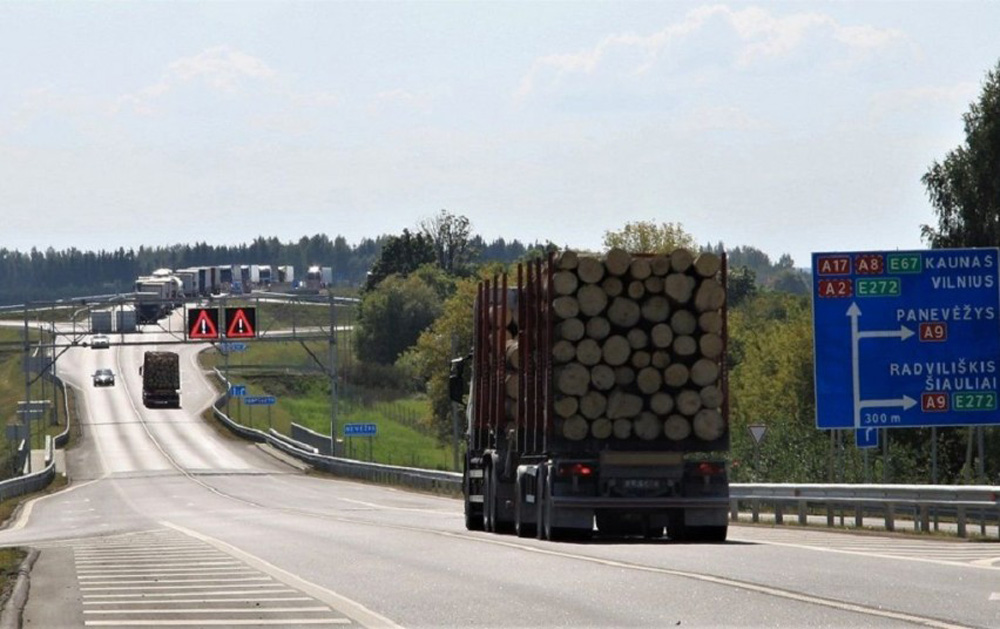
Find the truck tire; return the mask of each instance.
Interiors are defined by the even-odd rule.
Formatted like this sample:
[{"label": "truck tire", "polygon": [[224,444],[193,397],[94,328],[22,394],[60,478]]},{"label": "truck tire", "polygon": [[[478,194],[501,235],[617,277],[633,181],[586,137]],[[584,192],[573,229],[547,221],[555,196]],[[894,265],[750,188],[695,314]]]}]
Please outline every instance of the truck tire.
[{"label": "truck tire", "polygon": [[502,516],[505,511],[502,507],[501,502],[502,499],[501,482],[496,464],[489,466],[488,478],[489,476],[490,496],[491,531],[500,534],[510,534],[514,533],[515,523],[513,519],[504,519]]},{"label": "truck tire", "polygon": [[534,537],[536,534],[536,525],[532,523],[528,523],[524,521],[524,516],[526,512],[530,507],[524,500],[524,491],[521,482],[518,482],[515,493],[514,504],[514,526],[516,537]]},{"label": "truck tire", "polygon": [[554,507],[552,506],[550,498],[551,494],[551,489],[550,484],[546,478],[544,485],[545,490],[542,510],[544,517],[544,529],[543,538],[552,541],[582,541],[591,539],[593,535],[593,529],[587,529],[568,527],[557,527],[552,525]]},{"label": "truck tire", "polygon": [[726,541],[728,526],[696,526],[694,527],[687,527],[688,539],[691,541],[707,543],[722,543]]},{"label": "truck tire", "polygon": [[728,526],[686,526],[682,523],[675,524],[672,520],[667,528],[668,537],[673,541],[682,542],[719,543],[725,542],[728,530]]},{"label": "truck tire", "polygon": [[464,512],[466,529],[472,531],[479,531],[483,530],[483,518],[481,509],[476,509],[473,503],[469,499],[467,494],[464,500]]},{"label": "truck tire", "polygon": [[546,470],[545,466],[540,466],[536,475],[535,498],[536,530],[536,539],[541,540],[548,539],[545,535],[546,530],[545,515],[545,494],[544,490],[545,486]]},{"label": "truck tire", "polygon": [[495,517],[494,512],[494,497],[493,470],[493,466],[488,466],[484,469],[483,482],[483,508],[482,510],[483,530],[487,532],[494,532]]}]

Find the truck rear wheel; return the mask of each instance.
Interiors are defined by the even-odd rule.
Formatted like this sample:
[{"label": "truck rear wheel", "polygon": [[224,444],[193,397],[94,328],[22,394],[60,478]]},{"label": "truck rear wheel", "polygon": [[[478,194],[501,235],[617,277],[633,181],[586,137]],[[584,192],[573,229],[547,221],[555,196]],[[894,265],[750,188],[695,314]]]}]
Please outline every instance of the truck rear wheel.
[{"label": "truck rear wheel", "polygon": [[725,542],[728,530],[728,526],[686,526],[681,523],[675,524],[672,520],[667,528],[667,533],[669,538],[675,541],[682,542],[697,542],[718,543]]},{"label": "truck rear wheel", "polygon": [[483,530],[483,517],[481,508],[477,509],[475,504],[469,500],[468,495],[466,495],[464,502],[464,507],[465,525],[467,530],[474,530],[479,531]]},{"label": "truck rear wheel", "polygon": [[524,521],[525,512],[529,509],[529,505],[525,503],[520,486],[518,487],[515,495],[514,514],[514,524],[515,532],[518,537],[534,537],[536,534],[536,525]]},{"label": "truck rear wheel", "polygon": [[714,543],[720,543],[725,542],[727,536],[728,526],[695,526],[693,527],[687,527],[688,535],[688,539],[692,541]]}]

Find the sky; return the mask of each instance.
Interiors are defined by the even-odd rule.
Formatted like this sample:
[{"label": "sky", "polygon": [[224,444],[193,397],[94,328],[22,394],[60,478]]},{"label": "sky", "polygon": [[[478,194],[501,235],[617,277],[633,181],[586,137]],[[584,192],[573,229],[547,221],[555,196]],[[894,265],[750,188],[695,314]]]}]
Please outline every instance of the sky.
[{"label": "sky", "polygon": [[106,250],[191,243],[239,244],[263,235],[287,242],[320,232],[356,244],[364,238],[413,230],[443,209],[469,218],[477,235],[598,250],[606,232],[636,221],[677,222],[700,243],[751,246],[808,267],[811,252],[921,249],[920,225],[937,223],[920,176],[964,141],[962,116],[979,96],[986,75],[1000,60],[1000,2],[974,2],[454,2],[0,2],[0,248]]}]

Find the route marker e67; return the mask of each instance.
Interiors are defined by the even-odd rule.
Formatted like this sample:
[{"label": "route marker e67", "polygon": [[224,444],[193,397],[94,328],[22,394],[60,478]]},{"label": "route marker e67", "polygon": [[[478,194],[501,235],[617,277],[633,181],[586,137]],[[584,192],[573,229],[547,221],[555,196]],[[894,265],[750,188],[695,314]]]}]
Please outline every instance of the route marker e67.
[{"label": "route marker e67", "polygon": [[999,424],[1000,362],[1000,250],[992,248],[914,251],[813,253],[813,307],[817,427],[823,429],[856,429]]}]

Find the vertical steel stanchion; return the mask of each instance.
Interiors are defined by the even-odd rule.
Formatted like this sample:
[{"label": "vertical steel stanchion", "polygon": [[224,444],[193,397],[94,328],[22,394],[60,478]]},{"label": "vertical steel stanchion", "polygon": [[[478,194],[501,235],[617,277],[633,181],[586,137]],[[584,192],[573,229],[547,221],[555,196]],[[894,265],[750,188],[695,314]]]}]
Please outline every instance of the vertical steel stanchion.
[{"label": "vertical steel stanchion", "polygon": [[[453,452],[453,470],[458,471],[462,468],[459,467],[459,404],[455,401],[451,401],[452,413],[452,430]],[[451,355],[452,359],[458,358],[458,337],[454,333],[451,338]],[[449,372],[449,377],[452,375]]]},{"label": "vertical steel stanchion", "polygon": [[932,458],[932,479],[932,484],[938,484],[938,444],[937,427],[931,427],[931,434],[932,446],[931,450]]},{"label": "vertical steel stanchion", "polygon": [[332,291],[328,287],[328,292],[330,308],[330,324],[329,345],[328,349],[329,353],[329,359],[330,401],[331,408],[330,423],[330,448],[332,456],[337,456],[337,394],[336,371],[336,325],[335,300]]},{"label": "vertical steel stanchion", "polygon": [[889,438],[889,430],[885,428],[881,429],[883,442],[883,483],[889,484],[890,480],[890,461]]},{"label": "vertical steel stanchion", "polygon": [[31,471],[31,458],[32,438],[31,415],[28,411],[31,401],[29,360],[30,356],[29,328],[28,317],[28,306],[26,302],[24,310],[24,326],[23,330],[24,338],[23,349],[24,347],[22,368],[23,367],[25,379],[25,402],[24,413],[22,417],[27,424],[27,443],[28,447],[27,468],[29,474]]}]

